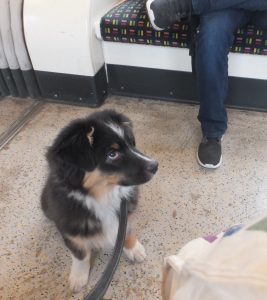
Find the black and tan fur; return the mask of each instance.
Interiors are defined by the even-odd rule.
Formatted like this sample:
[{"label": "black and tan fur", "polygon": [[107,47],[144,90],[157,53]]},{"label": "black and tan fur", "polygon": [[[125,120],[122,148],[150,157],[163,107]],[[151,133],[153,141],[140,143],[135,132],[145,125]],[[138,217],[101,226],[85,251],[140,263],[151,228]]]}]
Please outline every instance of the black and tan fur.
[{"label": "black and tan fur", "polygon": [[[42,208],[46,216],[53,221],[61,234],[66,245],[72,253],[73,262],[70,277],[71,288],[77,290],[86,285],[90,268],[90,250],[112,248],[115,242],[118,228],[118,219],[120,203],[123,198],[127,199],[130,214],[135,210],[138,198],[138,191],[137,186],[150,180],[157,169],[157,162],[140,153],[136,148],[131,121],[125,116],[114,111],[106,110],[95,113],[84,119],[75,120],[62,130],[48,151],[47,156],[49,167],[49,175],[42,194],[41,200]],[[124,251],[131,260],[142,261],[145,257],[145,250],[133,233],[129,225],[127,229],[127,234]]]}]

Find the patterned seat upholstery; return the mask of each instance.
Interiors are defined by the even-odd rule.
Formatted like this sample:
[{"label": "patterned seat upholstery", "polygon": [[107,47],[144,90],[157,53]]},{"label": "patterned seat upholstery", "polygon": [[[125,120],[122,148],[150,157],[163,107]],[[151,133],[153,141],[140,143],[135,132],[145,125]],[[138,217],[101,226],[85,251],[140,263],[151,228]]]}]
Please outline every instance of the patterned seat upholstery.
[{"label": "patterned seat upholstery", "polygon": [[[165,46],[185,48],[189,48],[189,25],[183,22],[174,23],[170,29],[160,32],[154,31],[148,19],[145,7],[146,0],[127,0],[110,10],[101,20],[101,33],[103,40],[113,42],[131,43],[151,45]],[[231,49],[232,52],[267,55],[267,31],[251,26],[246,26],[248,27],[238,29],[235,35],[234,43]]]}]

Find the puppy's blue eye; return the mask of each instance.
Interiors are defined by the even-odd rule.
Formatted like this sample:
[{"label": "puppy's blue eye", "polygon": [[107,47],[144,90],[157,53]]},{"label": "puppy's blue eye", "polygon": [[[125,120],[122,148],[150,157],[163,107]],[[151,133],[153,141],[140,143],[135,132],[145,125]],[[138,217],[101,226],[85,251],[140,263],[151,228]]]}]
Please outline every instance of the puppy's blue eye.
[{"label": "puppy's blue eye", "polygon": [[120,153],[118,151],[112,150],[108,153],[108,158],[112,160],[115,160],[119,158],[120,157]]}]

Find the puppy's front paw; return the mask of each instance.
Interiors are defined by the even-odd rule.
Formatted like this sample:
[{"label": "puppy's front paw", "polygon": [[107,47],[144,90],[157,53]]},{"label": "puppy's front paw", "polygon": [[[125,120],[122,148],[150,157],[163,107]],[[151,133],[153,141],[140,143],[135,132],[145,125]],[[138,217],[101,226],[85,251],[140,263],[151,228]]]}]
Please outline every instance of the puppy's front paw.
[{"label": "puppy's front paw", "polygon": [[78,292],[87,284],[88,280],[88,273],[82,273],[78,274],[74,272],[71,272],[69,279],[70,287],[73,292]]},{"label": "puppy's front paw", "polygon": [[90,254],[89,254],[82,260],[77,259],[76,257],[72,255],[72,265],[70,274],[69,278],[70,288],[71,288],[73,292],[79,292],[87,283],[90,270]]},{"label": "puppy's front paw", "polygon": [[130,249],[124,248],[124,251],[129,260],[139,262],[143,262],[145,260],[146,256],[145,248],[143,246],[137,239],[135,244],[132,249],[131,247]]}]

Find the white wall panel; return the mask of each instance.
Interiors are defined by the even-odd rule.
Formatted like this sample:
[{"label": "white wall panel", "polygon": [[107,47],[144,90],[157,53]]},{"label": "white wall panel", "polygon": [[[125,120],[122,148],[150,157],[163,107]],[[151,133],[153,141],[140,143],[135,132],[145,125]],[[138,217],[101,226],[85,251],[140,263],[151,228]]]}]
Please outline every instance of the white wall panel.
[{"label": "white wall panel", "polygon": [[35,70],[79,75],[94,76],[104,63],[104,59],[100,40],[96,39],[94,32],[94,26],[95,18],[98,17],[113,6],[119,0],[24,0],[24,26],[26,42],[33,66]]},{"label": "white wall panel", "polygon": [[[169,47],[155,46],[151,46],[110,42],[103,42],[104,55],[106,64],[124,65],[151,68],[171,70],[180,71],[191,72],[191,58],[189,55],[189,50],[185,49]],[[261,79],[267,80],[267,60],[266,56],[260,55],[229,53],[229,76],[239,77]]]}]

